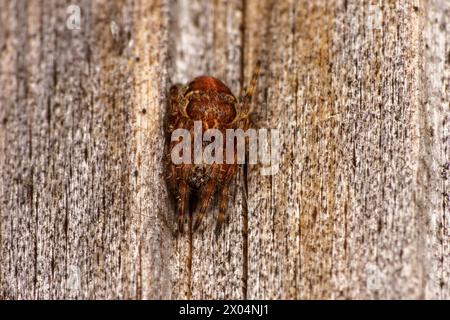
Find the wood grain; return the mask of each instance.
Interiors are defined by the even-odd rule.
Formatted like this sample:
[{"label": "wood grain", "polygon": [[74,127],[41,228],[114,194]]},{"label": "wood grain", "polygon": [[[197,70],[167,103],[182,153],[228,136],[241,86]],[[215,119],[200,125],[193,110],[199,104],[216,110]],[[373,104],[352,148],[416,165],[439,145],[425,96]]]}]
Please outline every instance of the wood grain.
[{"label": "wood grain", "polygon": [[[395,298],[450,299],[450,256],[449,161],[450,4],[445,0],[354,1],[252,0],[151,0],[81,1],[81,29],[72,31],[66,27],[68,1],[0,1],[0,299],[260,299],[380,299]],[[232,185],[227,222],[218,239],[213,233],[218,209],[212,207],[200,231],[174,237],[174,208],[166,189],[163,166],[166,94],[171,83],[186,82],[199,74],[210,74],[223,79],[237,96],[248,81],[258,59],[263,62],[253,109],[257,128],[278,129],[281,134],[281,160],[278,174],[263,176],[260,165],[243,166]],[[380,24],[371,24],[374,12],[381,18]]]}]

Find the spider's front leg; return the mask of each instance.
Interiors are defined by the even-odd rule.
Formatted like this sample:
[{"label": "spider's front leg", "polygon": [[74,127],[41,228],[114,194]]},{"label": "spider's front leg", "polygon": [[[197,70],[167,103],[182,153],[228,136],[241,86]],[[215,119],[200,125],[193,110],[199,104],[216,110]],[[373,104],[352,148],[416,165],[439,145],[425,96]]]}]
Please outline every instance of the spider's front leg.
[{"label": "spider's front leg", "polygon": [[176,84],[171,86],[169,93],[170,105],[170,115],[173,116],[178,116],[187,117],[185,110],[186,104],[187,106],[188,101],[185,97],[185,94],[188,88],[186,85],[178,84]]},{"label": "spider's front leg", "polygon": [[235,122],[240,123],[240,127],[245,131],[249,128],[250,120],[249,118],[251,113],[250,107],[251,109],[251,104],[254,92],[255,92],[260,70],[260,60],[256,64],[254,72],[251,80],[247,90],[242,90],[243,94],[241,94],[240,98],[240,102],[239,115],[236,117]]}]

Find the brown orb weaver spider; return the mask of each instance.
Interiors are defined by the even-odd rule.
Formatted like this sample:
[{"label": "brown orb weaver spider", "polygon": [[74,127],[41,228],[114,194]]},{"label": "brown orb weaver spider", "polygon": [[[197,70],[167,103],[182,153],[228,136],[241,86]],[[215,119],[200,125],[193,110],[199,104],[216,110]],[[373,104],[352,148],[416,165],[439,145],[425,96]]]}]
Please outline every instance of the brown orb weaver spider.
[{"label": "brown orb weaver spider", "polygon": [[243,90],[240,99],[236,99],[229,88],[219,79],[209,76],[199,76],[186,85],[177,84],[172,86],[169,93],[169,106],[166,130],[167,149],[166,158],[167,181],[169,189],[175,198],[178,217],[178,229],[181,234],[184,228],[185,214],[187,208],[193,208],[195,216],[194,230],[198,229],[209,206],[211,199],[217,190],[220,194],[219,211],[215,232],[219,232],[224,221],[228,203],[228,193],[231,180],[237,172],[236,145],[234,155],[234,163],[213,164],[174,164],[171,160],[171,150],[177,142],[170,139],[174,130],[181,128],[193,132],[194,121],[201,121],[203,130],[212,129],[218,129],[225,137],[226,129],[242,129],[246,131],[250,124],[249,116],[252,97],[255,90],[260,67],[260,63],[258,62],[247,90]]}]

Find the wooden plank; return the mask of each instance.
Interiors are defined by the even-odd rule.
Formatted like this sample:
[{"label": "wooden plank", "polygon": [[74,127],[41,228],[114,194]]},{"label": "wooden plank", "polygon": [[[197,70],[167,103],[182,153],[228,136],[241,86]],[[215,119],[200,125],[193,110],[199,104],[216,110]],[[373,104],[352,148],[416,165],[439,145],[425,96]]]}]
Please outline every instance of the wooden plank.
[{"label": "wooden plank", "polygon": [[[0,299],[93,298],[148,299],[250,298],[287,299],[324,298],[449,298],[450,239],[449,182],[449,78],[450,8],[447,0],[349,1],[163,0],[81,1],[81,29],[70,30],[66,24],[70,2],[0,0],[0,223]],[[211,74],[223,79],[237,96],[250,77],[257,59],[263,63],[254,104],[256,127],[279,130],[282,143],[280,169],[276,175],[261,175],[262,165],[251,165],[239,172],[231,188],[227,223],[217,239],[213,233],[218,210],[211,208],[199,232],[174,237],[174,209],[166,190],[163,165],[164,143],[163,126],[169,85],[188,81],[199,74]]]}]

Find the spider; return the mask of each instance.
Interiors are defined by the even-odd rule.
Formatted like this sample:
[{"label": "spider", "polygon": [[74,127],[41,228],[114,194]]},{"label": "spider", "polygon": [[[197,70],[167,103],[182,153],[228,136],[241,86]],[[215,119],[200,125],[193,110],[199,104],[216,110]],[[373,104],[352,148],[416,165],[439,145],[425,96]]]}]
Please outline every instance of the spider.
[{"label": "spider", "polygon": [[234,162],[220,164],[216,163],[208,164],[174,164],[171,160],[170,153],[176,142],[172,142],[170,137],[174,130],[181,128],[188,130],[193,133],[194,121],[202,121],[202,130],[213,129],[218,129],[225,137],[226,129],[242,129],[246,131],[250,124],[249,116],[251,101],[255,89],[261,63],[257,62],[248,90],[243,90],[239,100],[235,98],[230,89],[219,79],[209,76],[199,76],[186,85],[176,84],[171,87],[169,93],[169,109],[166,130],[167,151],[166,155],[167,183],[170,190],[175,199],[178,218],[178,232],[183,233],[185,219],[187,210],[195,213],[194,231],[198,229],[209,206],[211,199],[216,191],[220,193],[219,210],[216,226],[216,232],[219,232],[224,221],[228,203],[228,194],[230,182],[237,172],[236,149],[235,145]]}]

